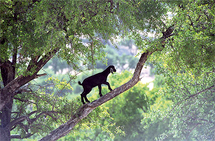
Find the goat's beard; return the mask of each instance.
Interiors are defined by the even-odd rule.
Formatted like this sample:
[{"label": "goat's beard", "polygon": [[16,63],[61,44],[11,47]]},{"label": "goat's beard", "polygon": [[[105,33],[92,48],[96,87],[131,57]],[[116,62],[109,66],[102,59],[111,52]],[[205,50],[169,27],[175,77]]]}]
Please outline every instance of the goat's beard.
[{"label": "goat's beard", "polygon": [[113,69],[111,67],[110,71],[113,75],[114,72]]}]

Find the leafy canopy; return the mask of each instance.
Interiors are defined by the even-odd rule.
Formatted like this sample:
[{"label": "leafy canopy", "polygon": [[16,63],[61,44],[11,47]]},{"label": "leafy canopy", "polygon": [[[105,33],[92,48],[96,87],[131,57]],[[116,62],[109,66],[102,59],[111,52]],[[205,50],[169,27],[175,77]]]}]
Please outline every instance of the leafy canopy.
[{"label": "leafy canopy", "polygon": [[[55,95],[56,90],[49,94],[48,89],[52,87],[39,86],[34,82],[29,82],[39,76],[38,73],[41,69],[53,56],[58,55],[59,58],[66,60],[74,70],[79,71],[80,68],[89,64],[95,64],[95,60],[99,60],[104,59],[105,53],[101,50],[105,47],[100,40],[102,39],[114,41],[119,36],[131,35],[134,38],[141,38],[140,34],[144,29],[153,30],[159,25],[161,16],[167,12],[166,8],[161,3],[153,1],[121,1],[103,0],[93,1],[89,0],[85,1],[76,1],[66,0],[62,1],[54,0],[34,0],[18,1],[6,0],[0,2],[0,11],[1,15],[0,20],[1,27],[0,32],[0,40],[1,44],[0,51],[0,60],[1,68],[6,67],[1,64],[4,64],[14,67],[14,79],[10,81],[15,83],[10,83],[15,91],[10,90],[11,93],[4,95],[10,96],[13,92],[14,96],[10,97],[14,102],[11,109],[7,111],[10,115],[12,124],[6,123],[12,126],[11,130],[16,133],[20,133],[19,138],[27,138],[36,133],[43,134],[55,128],[61,123],[66,122],[71,116],[71,111],[75,111],[80,104],[74,100],[70,102],[64,97],[59,97]],[[71,86],[63,87],[67,84],[64,81],[60,82],[57,79],[51,78],[47,81],[61,83],[56,85],[59,89],[66,88],[71,90]],[[5,73],[1,71],[2,77],[9,75],[9,72]],[[1,88],[7,89],[1,82]],[[149,10],[154,8],[158,11],[151,11]],[[162,24],[158,30],[162,30]]]}]

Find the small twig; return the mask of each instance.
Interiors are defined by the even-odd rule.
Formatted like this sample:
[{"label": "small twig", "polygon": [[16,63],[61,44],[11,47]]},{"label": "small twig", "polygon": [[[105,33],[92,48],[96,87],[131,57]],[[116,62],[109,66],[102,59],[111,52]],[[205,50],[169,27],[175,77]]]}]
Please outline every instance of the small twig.
[{"label": "small twig", "polygon": [[192,97],[194,97],[202,93],[215,87],[214,85],[201,91],[195,94],[191,95],[187,98],[186,97],[185,101],[191,98]]}]

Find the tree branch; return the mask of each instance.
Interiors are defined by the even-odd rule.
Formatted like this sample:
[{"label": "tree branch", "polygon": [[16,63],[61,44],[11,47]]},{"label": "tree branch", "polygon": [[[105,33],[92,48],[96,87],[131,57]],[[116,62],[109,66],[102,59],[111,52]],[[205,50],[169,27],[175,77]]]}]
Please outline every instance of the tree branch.
[{"label": "tree branch", "polygon": [[167,118],[167,116],[171,114],[174,109],[175,111],[175,108],[181,104],[182,104],[182,102],[186,101],[193,97],[200,95],[202,93],[212,89],[215,87],[213,84],[212,86],[205,89],[201,91],[196,93],[197,94],[190,95],[189,97],[182,100],[177,103],[169,112],[163,119],[163,120]]},{"label": "tree branch", "polygon": [[64,136],[71,131],[76,124],[82,119],[86,117],[92,110],[106,102],[112,99],[122,93],[129,89],[139,82],[140,78],[139,77],[142,69],[149,56],[154,52],[147,52],[142,54],[137,65],[132,78],[128,82],[121,86],[108,93],[100,98],[96,100],[91,103],[86,104],[82,106],[77,110],[76,114],[73,115],[71,119],[67,122],[51,132],[50,134],[40,140],[43,141],[53,141],[58,139]]},{"label": "tree branch", "polygon": [[28,133],[27,135],[23,137],[20,135],[11,135],[11,138],[21,139],[26,138],[28,138],[32,136],[34,134]]},{"label": "tree branch", "polygon": [[215,85],[212,85],[212,86],[205,89],[195,94],[191,95],[187,98],[182,101],[185,101],[200,94],[209,90],[210,90],[215,87]]},{"label": "tree branch", "polygon": [[16,125],[19,124],[25,120],[27,120],[29,124],[32,124],[33,123],[39,118],[43,115],[47,115],[51,117],[52,119],[57,120],[56,118],[51,115],[59,112],[53,111],[44,111],[40,113],[34,118],[30,119],[29,117],[33,114],[37,113],[39,111],[34,111],[25,116],[20,117],[14,120],[9,124],[10,128],[11,128]]},{"label": "tree branch", "polygon": [[[65,123],[61,125],[56,129],[50,132],[47,136],[43,137],[40,141],[54,141],[64,136],[70,132],[78,122],[82,120],[84,118],[93,110],[97,107],[114,98],[115,97],[131,88],[140,81],[140,74],[144,65],[148,58],[153,52],[157,51],[161,51],[163,49],[157,49],[150,51],[148,50],[142,54],[137,64],[132,78],[126,83],[110,92],[104,95],[98,99],[92,102],[93,103],[88,103],[80,107],[74,115]],[[172,33],[175,27],[171,26],[164,32],[162,38],[161,36],[162,42],[166,40],[168,38],[173,35]],[[164,47],[164,44],[161,45]]]},{"label": "tree branch", "polygon": [[42,67],[58,52],[60,48],[57,48],[49,52],[41,58],[38,62],[34,63],[34,66],[36,66],[36,70],[33,71],[35,72],[32,72],[31,67],[32,69],[32,64],[29,64],[28,68],[27,68],[26,72],[31,72],[33,73],[32,75],[28,75],[24,76],[22,75],[13,80],[9,83],[2,89],[0,91],[0,109],[1,111],[4,106],[9,100],[12,94],[22,86],[34,79],[40,76],[45,75],[43,74],[37,75],[37,74]]},{"label": "tree branch", "polygon": [[15,70],[15,67],[17,59],[17,47],[18,46],[14,47],[13,52],[12,64]]}]

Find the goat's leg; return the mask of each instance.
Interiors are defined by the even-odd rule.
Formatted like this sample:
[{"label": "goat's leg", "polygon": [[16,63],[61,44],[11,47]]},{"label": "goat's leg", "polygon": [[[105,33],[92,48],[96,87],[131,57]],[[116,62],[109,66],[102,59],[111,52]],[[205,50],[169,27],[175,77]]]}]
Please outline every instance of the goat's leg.
[{"label": "goat's leg", "polygon": [[81,95],[81,100],[83,104],[85,104],[84,99],[83,92]]},{"label": "goat's leg", "polygon": [[84,98],[86,102],[90,103],[91,102],[87,99],[86,95],[90,92],[92,88],[88,87],[84,87],[84,90],[82,94],[81,95],[81,99],[83,104],[85,104],[84,100]]},{"label": "goat's leg", "polygon": [[86,94],[84,97],[86,102],[90,103],[91,102],[87,99]]},{"label": "goat's leg", "polygon": [[112,90],[112,88],[111,88],[109,83],[107,82],[102,83],[105,84],[108,86],[108,87],[111,92]]},{"label": "goat's leg", "polygon": [[101,89],[101,85],[98,85],[99,90],[99,94],[101,98],[102,96]]},{"label": "goat's leg", "polygon": [[85,104],[84,100],[84,98],[86,102],[90,103],[90,102],[87,98],[85,93],[82,93],[81,96],[81,100],[83,104]]}]

